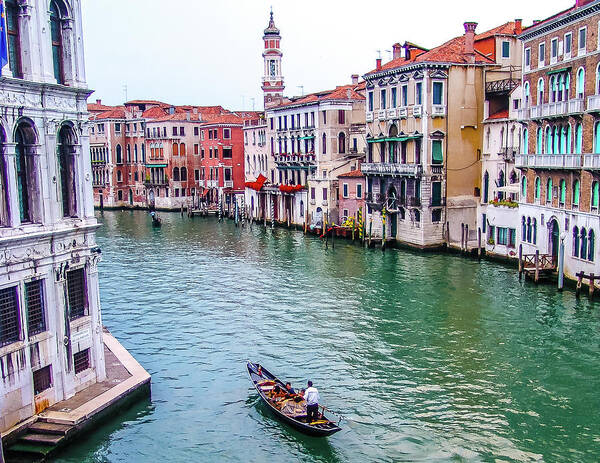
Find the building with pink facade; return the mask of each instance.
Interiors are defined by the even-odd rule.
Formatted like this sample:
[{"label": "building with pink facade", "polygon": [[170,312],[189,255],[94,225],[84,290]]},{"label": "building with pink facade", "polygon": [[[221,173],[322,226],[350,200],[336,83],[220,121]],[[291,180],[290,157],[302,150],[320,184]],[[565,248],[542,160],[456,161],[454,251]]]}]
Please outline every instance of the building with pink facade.
[{"label": "building with pink facade", "polygon": [[353,217],[356,222],[358,219],[358,211],[362,210],[362,217],[364,217],[365,209],[365,175],[358,169],[338,176],[339,184],[339,205],[340,223],[344,223],[348,219]]}]

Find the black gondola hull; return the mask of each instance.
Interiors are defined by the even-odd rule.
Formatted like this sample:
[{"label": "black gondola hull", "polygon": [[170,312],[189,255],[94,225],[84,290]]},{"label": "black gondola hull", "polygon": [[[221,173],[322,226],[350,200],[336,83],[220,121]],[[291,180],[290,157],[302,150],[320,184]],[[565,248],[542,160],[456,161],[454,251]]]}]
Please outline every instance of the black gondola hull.
[{"label": "black gondola hull", "polygon": [[[261,389],[258,383],[259,380],[271,380],[276,382],[280,387],[285,388],[285,384],[263,367],[262,368],[262,376],[257,375],[257,364],[247,362],[247,369],[250,379],[262,400],[274,416],[302,433],[312,436],[319,437],[323,437],[331,435],[341,430],[339,426],[333,424],[325,428],[312,425],[295,419],[283,413],[275,407],[272,404]],[[324,415],[323,419],[328,420]]]}]

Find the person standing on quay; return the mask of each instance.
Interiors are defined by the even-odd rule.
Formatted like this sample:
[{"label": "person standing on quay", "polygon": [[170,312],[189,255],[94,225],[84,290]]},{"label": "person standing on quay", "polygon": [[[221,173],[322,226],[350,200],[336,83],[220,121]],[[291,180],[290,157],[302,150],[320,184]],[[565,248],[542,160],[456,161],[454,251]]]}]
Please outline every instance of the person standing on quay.
[{"label": "person standing on quay", "polygon": [[312,381],[308,380],[308,386],[304,394],[304,398],[307,404],[307,422],[310,423],[318,419],[318,404],[320,399],[318,390],[314,387]]}]

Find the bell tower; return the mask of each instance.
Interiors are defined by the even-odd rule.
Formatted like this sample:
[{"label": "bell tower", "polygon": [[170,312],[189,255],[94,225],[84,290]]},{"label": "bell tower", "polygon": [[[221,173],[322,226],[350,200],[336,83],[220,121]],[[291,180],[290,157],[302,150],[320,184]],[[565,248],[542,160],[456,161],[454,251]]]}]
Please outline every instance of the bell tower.
[{"label": "bell tower", "polygon": [[264,50],[263,54],[264,62],[264,74],[262,88],[264,95],[264,105],[265,109],[280,104],[283,99],[284,83],[281,68],[282,53],[280,47],[281,36],[280,35],[280,30],[275,26],[272,9],[270,15],[270,20],[268,26],[264,31],[263,42],[264,40]]}]

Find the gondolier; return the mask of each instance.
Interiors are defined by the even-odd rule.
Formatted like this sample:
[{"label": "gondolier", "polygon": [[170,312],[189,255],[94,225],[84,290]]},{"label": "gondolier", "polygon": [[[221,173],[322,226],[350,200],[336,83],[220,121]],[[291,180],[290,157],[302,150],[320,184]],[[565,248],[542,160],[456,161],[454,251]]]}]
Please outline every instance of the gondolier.
[{"label": "gondolier", "polygon": [[307,404],[307,421],[310,423],[319,419],[318,414],[318,406],[320,398],[318,391],[313,385],[312,381],[308,380],[308,386],[304,394],[304,398]]}]

